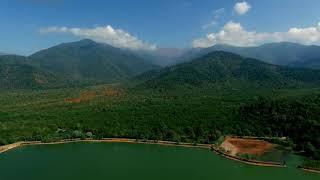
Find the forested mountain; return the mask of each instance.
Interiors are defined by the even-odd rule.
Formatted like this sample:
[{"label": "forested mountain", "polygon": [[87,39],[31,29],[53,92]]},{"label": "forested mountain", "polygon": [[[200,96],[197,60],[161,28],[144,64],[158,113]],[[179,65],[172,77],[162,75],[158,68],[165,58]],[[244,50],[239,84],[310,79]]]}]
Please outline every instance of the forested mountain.
[{"label": "forested mountain", "polygon": [[[42,73],[41,77],[46,77],[40,82],[47,82],[44,84],[57,83],[49,85],[52,87],[57,87],[68,82],[92,84],[101,83],[118,83],[138,75],[137,82],[147,81],[146,85],[155,87],[157,86],[167,87],[179,85],[198,86],[208,84],[222,84],[231,86],[237,83],[257,86],[288,87],[298,86],[307,83],[311,84],[318,83],[319,72],[314,70],[296,69],[264,63],[254,59],[244,57],[253,57],[276,64],[286,64],[296,67],[303,67],[316,69],[320,67],[318,63],[318,59],[312,57],[320,57],[319,46],[307,46],[291,43],[279,43],[267,44],[257,47],[252,47],[244,48],[225,45],[218,45],[205,49],[186,49],[162,48],[152,52],[134,52],[127,50],[116,48],[109,45],[95,42],[87,39],[80,41],[61,44],[38,52],[28,57],[10,55],[1,55],[3,73],[7,70],[11,70],[10,78],[16,79],[15,83],[22,83],[21,86],[17,84],[9,86],[13,88],[18,87],[24,88],[31,87],[38,87],[35,82],[28,82],[28,78],[20,82],[21,76],[32,79],[30,75],[22,75],[25,73],[33,74]],[[4,75],[1,79],[3,85],[2,89],[10,85],[3,84],[9,80],[9,76]],[[184,61],[188,62],[161,69],[158,65],[164,66]],[[237,53],[241,55],[236,55],[231,53],[221,52],[220,50]],[[52,81],[55,77],[59,77],[59,83]],[[195,57],[191,62],[186,60]],[[39,80],[40,75],[37,75],[38,78],[32,78]],[[42,84],[41,87],[47,87]],[[24,68],[28,68],[27,72]]]},{"label": "forested mountain", "polygon": [[[218,44],[208,48],[193,48],[187,49],[169,48],[160,48],[154,51],[144,52],[133,52],[143,58],[150,60],[155,63],[162,66],[166,66],[173,65],[189,61],[195,58],[200,57],[214,51],[223,51],[238,54],[242,56],[261,60],[268,63],[276,65],[285,65],[294,67],[298,67],[309,68],[313,65],[317,65],[315,66],[311,67],[315,69],[319,68],[320,64],[320,46],[312,45],[303,45],[295,43],[285,42],[279,43],[272,43],[264,44],[259,46],[251,47],[239,47],[223,44]],[[310,60],[313,63],[309,63]]]},{"label": "forested mountain", "polygon": [[150,72],[136,78],[139,80],[147,79],[144,77],[154,77],[150,80],[148,80],[141,86],[145,86],[155,88],[159,87],[164,88],[170,88],[178,86],[187,86],[202,87],[212,85],[227,85],[231,87],[248,85],[249,84],[258,87],[278,88],[285,87],[295,87],[308,84],[320,84],[320,71],[307,69],[301,69],[291,68],[283,66],[271,65],[255,59],[247,58],[231,53],[220,51],[215,51],[204,56],[193,60],[189,62],[166,68],[160,71],[155,71],[150,74]]},{"label": "forested mountain", "polygon": [[94,42],[94,41],[85,39],[77,42],[67,43],[52,47],[48,49],[40,51],[30,56],[29,59],[30,64],[45,70],[51,72],[61,75],[69,79],[78,80],[90,80],[107,83],[118,82],[138,74],[158,67],[149,62],[136,56],[128,51],[113,47],[109,45]]},{"label": "forested mountain", "polygon": [[2,54],[0,57],[1,75],[0,79],[1,85],[0,89],[21,89],[40,88],[53,87],[76,86],[88,84],[105,83],[118,83],[146,71],[159,68],[158,66],[144,59],[138,57],[128,50],[119,49],[106,44],[97,43],[91,40],[86,39],[76,42],[61,44],[38,52],[28,57]]},{"label": "forested mountain", "polygon": [[207,48],[200,50],[197,56],[201,55],[206,54],[213,51],[225,51],[241,55],[247,57],[258,59],[272,64],[279,65],[289,65],[296,62],[303,62],[312,59],[320,59],[320,46],[316,46],[314,45],[310,46],[293,43],[285,42],[280,43],[270,43],[255,47],[238,47],[227,45],[217,45]]},{"label": "forested mountain", "polygon": [[32,89],[52,87],[59,85],[61,83],[55,75],[51,73],[42,70],[27,64],[26,61],[26,57],[21,56],[9,55],[0,56],[0,89]]}]

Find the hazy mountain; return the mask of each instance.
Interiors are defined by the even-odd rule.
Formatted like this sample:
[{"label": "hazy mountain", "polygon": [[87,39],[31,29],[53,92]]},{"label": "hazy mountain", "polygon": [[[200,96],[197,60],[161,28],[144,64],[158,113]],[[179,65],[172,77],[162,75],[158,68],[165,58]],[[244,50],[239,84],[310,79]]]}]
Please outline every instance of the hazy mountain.
[{"label": "hazy mountain", "polygon": [[258,59],[262,60],[269,63],[279,65],[291,65],[292,63],[303,62],[312,59],[320,59],[320,46],[310,45],[312,46],[303,45],[294,43],[285,42],[281,43],[275,43],[265,44],[260,46],[254,47],[238,47],[227,45],[217,45],[207,48],[200,50],[197,56],[199,56],[215,51],[225,51],[241,55],[242,56]]},{"label": "hazy mountain", "polygon": [[[247,82],[262,85],[274,85],[278,87],[288,85],[294,85],[309,82],[313,83],[318,81],[318,71],[299,69],[293,69],[261,62],[260,61],[244,57],[260,58],[265,61],[276,64],[283,64],[297,67],[320,68],[318,61],[320,56],[319,46],[307,46],[291,43],[279,43],[267,44],[257,47],[237,47],[225,45],[218,45],[204,49],[188,49],[160,48],[154,51],[144,52],[134,52],[127,50],[116,48],[109,45],[95,42],[91,40],[83,40],[75,42],[69,43],[64,43],[38,52],[28,57],[9,55],[1,55],[1,77],[0,79],[2,87],[17,87],[21,88],[34,87],[57,87],[66,82],[83,83],[91,82],[94,83],[111,83],[120,82],[131,78],[142,73],[142,75],[138,76],[139,82],[147,81],[154,85],[167,83],[168,84],[178,84],[199,85],[207,83],[211,83],[235,81]],[[188,63],[184,63],[169,67],[160,70],[154,63],[164,66],[187,61],[192,58],[195,59]],[[235,53],[241,55],[236,55],[231,53],[221,52],[221,50]]]},{"label": "hazy mountain", "polygon": [[[273,65],[254,59],[241,57],[242,56],[226,52],[216,51],[199,58],[197,58],[189,62],[166,68],[159,71],[154,71],[151,73],[145,73],[145,76],[154,77],[150,80],[148,80],[143,83],[142,87],[150,87],[155,88],[159,87],[164,88],[170,88],[178,86],[187,86],[200,87],[221,84],[232,86],[235,85],[240,87],[249,84],[258,87],[276,88],[287,87],[294,87],[306,84],[318,84],[320,81],[320,71],[308,69],[299,69],[282,66]],[[137,80],[143,80],[144,75],[140,75]]]},{"label": "hazy mountain", "polygon": [[304,61],[298,61],[290,64],[290,66],[295,67],[301,67],[313,69],[320,69],[320,58],[316,58],[318,59],[311,59]]},{"label": "hazy mountain", "polygon": [[153,63],[160,66],[166,66],[176,64],[180,59],[182,57],[190,51],[190,49],[171,48],[157,48],[156,50],[148,51],[133,51],[136,55]]},{"label": "hazy mountain", "polygon": [[94,41],[85,39],[77,42],[65,43],[37,52],[29,57],[30,64],[40,68],[63,76],[70,79],[79,80],[90,80],[109,83],[117,82],[128,78],[143,72],[156,68],[158,68],[149,61],[145,60],[136,56],[132,53],[128,51],[113,47],[109,45],[95,42]]},{"label": "hazy mountain", "polygon": [[26,57],[21,56],[9,55],[0,56],[0,89],[33,89],[53,87],[58,85],[61,83],[55,75],[51,73],[42,70],[27,64],[26,61]]},{"label": "hazy mountain", "polygon": [[[200,57],[214,51],[222,51],[234,53],[246,57],[262,60],[268,63],[278,65],[285,65],[297,67],[305,67],[309,68],[308,61],[312,61],[311,65],[312,64],[319,64],[315,61],[320,58],[320,46],[311,45],[311,46],[304,45],[293,43],[285,42],[280,43],[270,43],[255,47],[239,47],[228,45],[219,44],[208,48],[192,48],[188,49],[168,48],[160,48],[154,51],[143,52],[139,52],[138,55],[143,58],[150,60],[154,63],[163,66],[178,64],[183,62],[187,62],[195,58]],[[312,68],[319,68],[316,66]]]},{"label": "hazy mountain", "polygon": [[0,56],[7,55],[9,54],[1,52],[0,51]]}]

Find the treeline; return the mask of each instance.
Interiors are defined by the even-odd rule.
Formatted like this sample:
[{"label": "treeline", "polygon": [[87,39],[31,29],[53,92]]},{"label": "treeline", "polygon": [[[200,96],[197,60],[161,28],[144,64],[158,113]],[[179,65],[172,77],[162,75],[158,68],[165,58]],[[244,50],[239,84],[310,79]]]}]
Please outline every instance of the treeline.
[{"label": "treeline", "polygon": [[[212,92],[192,91],[189,95],[185,92],[178,95],[159,93],[154,94],[146,92],[139,94],[128,92],[127,96],[107,97],[100,96],[90,102],[72,103],[64,103],[60,90],[57,94],[47,92],[37,99],[38,94],[23,94],[14,98],[8,98],[4,95],[0,97],[3,102],[3,107],[0,111],[0,145],[25,140],[38,140],[46,142],[72,138],[103,138],[120,137],[149,140],[167,140],[179,142],[200,143],[212,143],[221,136],[226,135],[269,137],[289,137],[294,144],[294,148],[299,151],[304,151],[307,156],[319,159],[320,141],[320,96],[312,95],[303,98],[295,91],[291,92],[293,97],[299,99],[291,99],[281,95],[277,98],[269,94],[260,93],[264,98],[253,99],[254,95],[246,91],[239,91],[235,90],[223,91]],[[31,100],[37,102],[26,106]],[[55,102],[56,98],[62,100],[60,101]],[[310,94],[309,91],[303,94]]]},{"label": "treeline", "polygon": [[240,126],[243,131],[237,133],[244,135],[283,137],[289,137],[295,143],[294,150],[303,151],[306,155],[319,160],[320,158],[320,95],[316,96],[309,96],[295,100],[291,99],[277,99],[275,100],[271,98],[259,98],[256,102],[241,106],[235,117],[239,119]]}]

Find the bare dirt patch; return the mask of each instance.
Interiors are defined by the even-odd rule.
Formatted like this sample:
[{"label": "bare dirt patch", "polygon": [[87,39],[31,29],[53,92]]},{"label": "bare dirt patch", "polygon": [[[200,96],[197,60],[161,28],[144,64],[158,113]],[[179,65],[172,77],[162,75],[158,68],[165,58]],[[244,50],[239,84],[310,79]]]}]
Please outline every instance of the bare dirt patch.
[{"label": "bare dirt patch", "polygon": [[70,103],[75,103],[88,102],[98,97],[119,97],[124,95],[125,94],[123,90],[119,88],[108,86],[97,89],[85,91],[80,93],[79,97],[71,98],[67,98],[63,101]]},{"label": "bare dirt patch", "polygon": [[222,148],[229,153],[229,154],[234,156],[238,154],[244,154],[257,155],[259,156],[271,150],[274,146],[274,145],[268,142],[262,140],[252,139],[247,139],[237,138],[227,137],[223,143],[219,146]]},{"label": "bare dirt patch", "polygon": [[112,97],[118,97],[124,95],[124,94],[123,90],[119,89],[120,88],[109,87],[105,87],[104,89],[103,87],[102,94],[103,96]]},{"label": "bare dirt patch", "polygon": [[85,92],[81,93],[79,97],[75,98],[67,98],[66,97],[65,102],[74,103],[88,102],[89,101],[96,97],[97,93],[94,91],[87,91],[89,92]]}]

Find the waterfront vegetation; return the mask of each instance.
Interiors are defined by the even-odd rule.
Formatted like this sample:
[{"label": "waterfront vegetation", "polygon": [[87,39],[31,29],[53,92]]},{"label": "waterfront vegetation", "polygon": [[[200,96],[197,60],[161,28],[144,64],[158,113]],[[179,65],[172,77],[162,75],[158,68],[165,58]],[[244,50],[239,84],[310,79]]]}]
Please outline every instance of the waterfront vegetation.
[{"label": "waterfront vegetation", "polygon": [[306,159],[300,167],[309,169],[313,169],[319,171],[320,171],[320,161],[318,160],[314,160]]},{"label": "waterfront vegetation", "polygon": [[[94,138],[123,137],[140,139],[167,140],[178,142],[213,143],[223,135],[257,136],[264,137],[270,136],[275,137],[289,137],[285,144],[290,146],[297,151],[303,151],[305,155],[314,159],[319,159],[319,112],[320,93],[318,89],[282,90],[275,90],[270,93],[262,89],[258,91],[227,89],[223,90],[205,89],[191,89],[177,93],[176,91],[161,92],[157,90],[141,91],[106,85],[79,89],[75,88],[71,89],[41,90],[35,91],[24,90],[10,91],[3,91],[0,96],[1,109],[0,114],[0,144],[6,144],[24,140],[49,142],[73,138]],[[65,101],[69,99],[76,99],[81,98],[81,102]],[[94,96],[83,96],[94,93]]]}]

